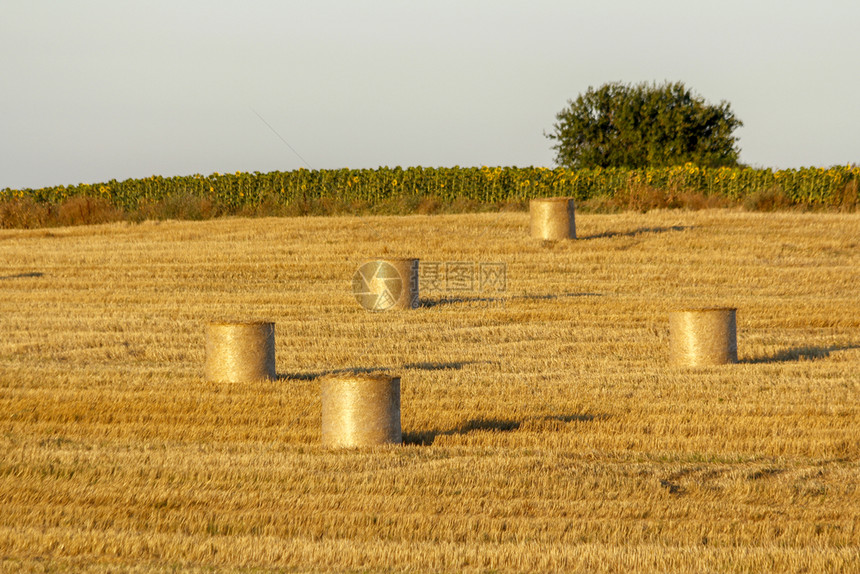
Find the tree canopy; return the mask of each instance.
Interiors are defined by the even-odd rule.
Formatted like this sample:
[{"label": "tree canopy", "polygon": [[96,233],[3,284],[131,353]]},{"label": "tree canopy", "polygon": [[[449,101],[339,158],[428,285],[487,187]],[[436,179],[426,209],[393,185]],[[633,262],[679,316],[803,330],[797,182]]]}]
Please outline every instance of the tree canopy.
[{"label": "tree canopy", "polygon": [[669,166],[691,162],[703,167],[735,166],[738,162],[739,151],[733,131],[744,124],[731,111],[729,103],[722,101],[717,105],[708,104],[702,97],[695,95],[680,82],[657,85],[646,83],[635,84],[609,83],[595,89],[591,87],[557,114],[553,132],[545,135],[557,143],[552,147],[558,152],[555,159],[557,165],[574,168],[615,167],[639,168],[651,166]]}]

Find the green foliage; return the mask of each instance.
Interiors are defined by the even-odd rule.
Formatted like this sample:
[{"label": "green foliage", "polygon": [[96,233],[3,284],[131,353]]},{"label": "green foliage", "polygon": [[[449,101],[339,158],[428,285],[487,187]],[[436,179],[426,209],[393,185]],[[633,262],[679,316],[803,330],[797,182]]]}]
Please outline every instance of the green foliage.
[{"label": "green foliage", "polygon": [[574,168],[633,168],[662,167],[692,163],[706,167],[737,166],[738,152],[733,131],[742,125],[726,102],[711,106],[679,82],[659,85],[643,83],[631,86],[619,83],[606,84],[597,89],[591,87],[556,115],[555,132],[546,135],[557,143],[552,147],[558,152],[555,160],[558,165]]},{"label": "green foliage", "polygon": [[[705,205],[742,204],[755,210],[797,206],[855,209],[859,202],[860,166],[779,170],[728,167],[708,168],[687,164],[678,166],[637,169],[613,168],[576,169],[535,167],[399,168],[316,170],[301,169],[287,172],[220,174],[149,178],[22,190],[0,189],[0,227],[31,227],[75,221],[90,222],[120,219],[202,219],[223,215],[291,215],[345,213],[389,213],[479,210],[489,206],[522,205],[530,198],[546,196],[570,196],[580,201],[612,198],[624,199],[623,205],[648,207],[640,196],[659,190],[666,206],[685,204],[672,199],[691,194],[701,195]],[[708,198],[726,201],[708,202]]]}]

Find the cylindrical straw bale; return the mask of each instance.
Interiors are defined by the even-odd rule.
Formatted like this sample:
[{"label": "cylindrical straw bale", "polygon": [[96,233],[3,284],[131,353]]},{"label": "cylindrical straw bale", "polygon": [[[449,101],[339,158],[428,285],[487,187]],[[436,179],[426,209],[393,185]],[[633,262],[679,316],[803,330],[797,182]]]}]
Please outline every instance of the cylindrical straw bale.
[{"label": "cylindrical straw bale", "polygon": [[322,446],[350,448],[402,443],[400,388],[400,378],[378,374],[340,374],[326,376],[321,379],[322,404]]},{"label": "cylindrical straw bale", "polygon": [[353,293],[360,304],[367,309],[374,311],[384,311],[394,309],[412,309],[418,307],[419,299],[418,283],[419,275],[419,260],[415,258],[393,258],[368,261],[362,264],[356,272],[353,278]]},{"label": "cylindrical straw bale", "polygon": [[552,198],[542,198],[530,200],[530,231],[532,237],[551,241],[576,238],[575,219],[575,204],[573,198],[563,197],[554,197]]},{"label": "cylindrical straw bale", "polygon": [[237,383],[276,378],[275,361],[274,322],[243,321],[241,322],[210,322],[207,327],[206,346],[206,355],[204,373],[207,381]]},{"label": "cylindrical straw bale", "polygon": [[670,326],[670,360],[672,364],[680,366],[698,366],[717,365],[737,362],[736,309],[718,307],[689,309],[670,312],[669,320]]}]

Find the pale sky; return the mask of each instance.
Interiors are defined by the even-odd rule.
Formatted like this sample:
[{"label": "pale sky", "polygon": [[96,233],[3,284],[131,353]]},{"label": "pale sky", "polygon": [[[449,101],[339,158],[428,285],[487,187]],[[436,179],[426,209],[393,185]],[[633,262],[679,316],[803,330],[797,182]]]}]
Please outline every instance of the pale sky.
[{"label": "pale sky", "polygon": [[758,167],[786,168],[860,163],[860,2],[846,0],[705,2],[668,0],[567,1],[555,0],[391,0],[225,1],[211,0],[87,1],[3,0],[0,10],[0,189],[200,173],[398,166],[554,166],[552,142],[546,138],[559,111],[589,87],[611,82],[680,81],[713,104],[725,99],[745,125],[738,132],[742,162]]}]

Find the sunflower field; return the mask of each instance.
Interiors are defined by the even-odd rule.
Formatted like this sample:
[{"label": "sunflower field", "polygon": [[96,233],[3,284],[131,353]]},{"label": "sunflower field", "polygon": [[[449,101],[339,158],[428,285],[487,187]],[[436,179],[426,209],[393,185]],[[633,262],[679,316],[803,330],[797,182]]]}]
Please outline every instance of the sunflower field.
[{"label": "sunflower field", "polygon": [[258,205],[265,199],[274,199],[284,204],[324,199],[375,204],[400,197],[432,197],[444,202],[462,199],[483,203],[521,201],[544,196],[570,196],[582,201],[645,189],[693,193],[739,202],[756,193],[777,192],[790,203],[816,207],[839,206],[848,193],[856,198],[860,166],[850,165],[825,168],[810,167],[780,170],[744,167],[705,168],[688,164],[680,166],[651,168],[635,170],[618,168],[573,170],[564,168],[530,167],[382,167],[375,169],[341,169],[276,171],[267,173],[253,172],[165,177],[161,176],[34,189],[0,189],[0,201],[27,198],[39,203],[56,204],[77,196],[103,199],[120,209],[132,212],[146,204],[180,196],[191,196],[210,199],[228,210],[237,210]]}]

